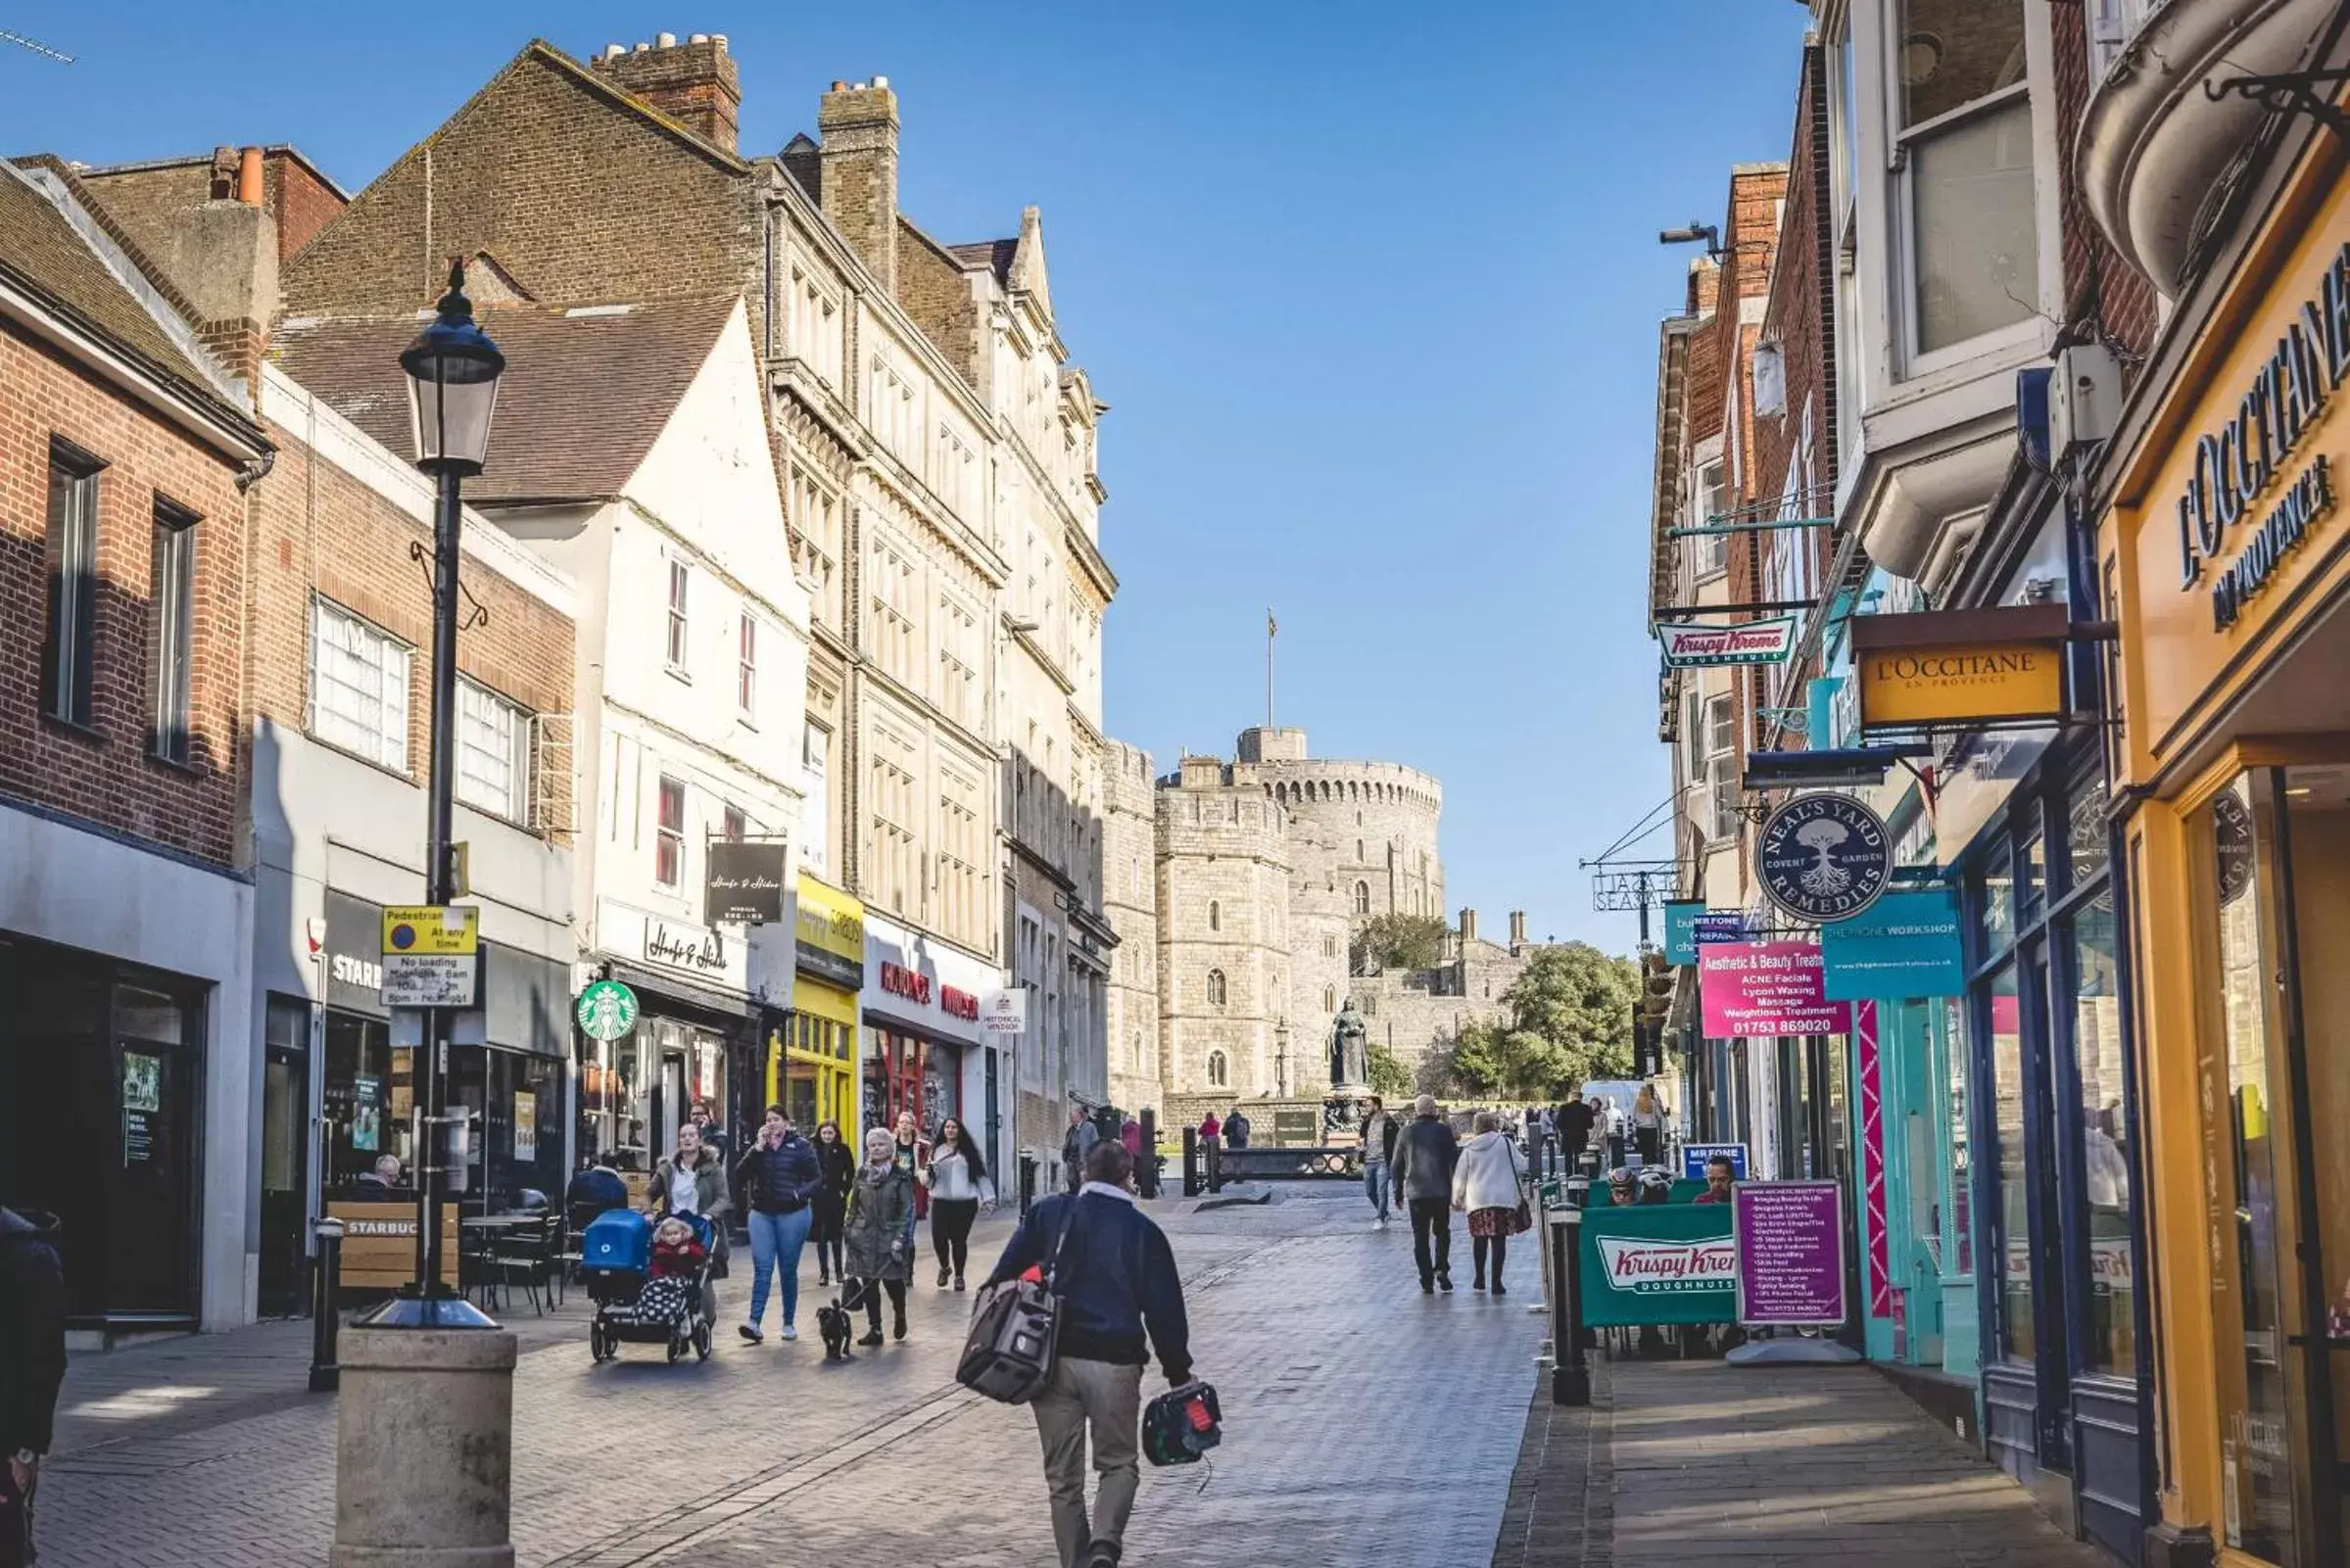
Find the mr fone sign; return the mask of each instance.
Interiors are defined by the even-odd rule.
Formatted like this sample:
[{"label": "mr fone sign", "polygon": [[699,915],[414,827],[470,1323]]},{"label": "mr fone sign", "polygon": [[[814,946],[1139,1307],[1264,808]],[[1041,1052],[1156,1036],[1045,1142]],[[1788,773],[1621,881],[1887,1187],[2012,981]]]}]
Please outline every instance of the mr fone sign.
[{"label": "mr fone sign", "polygon": [[1884,893],[1893,870],[1892,839],[1886,824],[1871,808],[1856,800],[1834,792],[1801,795],[1776,810],[1765,823],[1755,852],[1757,878],[1770,900],[1789,914],[1806,921],[1824,923],[1846,919],[1867,909]]}]

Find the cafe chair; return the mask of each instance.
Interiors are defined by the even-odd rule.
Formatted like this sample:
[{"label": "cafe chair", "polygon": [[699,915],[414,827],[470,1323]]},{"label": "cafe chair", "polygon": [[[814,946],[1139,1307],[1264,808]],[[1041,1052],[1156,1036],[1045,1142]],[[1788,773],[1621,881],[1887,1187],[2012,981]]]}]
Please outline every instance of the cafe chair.
[{"label": "cafe chair", "polygon": [[489,1268],[491,1279],[503,1292],[517,1284],[523,1287],[536,1311],[543,1316],[559,1281],[553,1218],[546,1213],[539,1213],[507,1223],[491,1232]]}]

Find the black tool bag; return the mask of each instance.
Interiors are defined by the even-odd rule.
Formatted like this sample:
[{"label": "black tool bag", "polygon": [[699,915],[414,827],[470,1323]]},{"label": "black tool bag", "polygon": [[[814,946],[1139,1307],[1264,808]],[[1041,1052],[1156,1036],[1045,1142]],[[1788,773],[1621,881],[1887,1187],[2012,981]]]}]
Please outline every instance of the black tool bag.
[{"label": "black tool bag", "polygon": [[1012,1404],[1028,1403],[1045,1389],[1052,1376],[1062,1304],[1055,1288],[1060,1259],[1076,1215],[1077,1200],[1073,1198],[1040,1281],[1014,1278],[989,1287],[981,1295],[956,1371],[957,1382],[997,1402]]},{"label": "black tool bag", "polygon": [[1141,1420],[1140,1446],[1146,1458],[1156,1467],[1198,1462],[1208,1449],[1221,1445],[1221,1403],[1213,1386],[1195,1379],[1150,1401]]}]

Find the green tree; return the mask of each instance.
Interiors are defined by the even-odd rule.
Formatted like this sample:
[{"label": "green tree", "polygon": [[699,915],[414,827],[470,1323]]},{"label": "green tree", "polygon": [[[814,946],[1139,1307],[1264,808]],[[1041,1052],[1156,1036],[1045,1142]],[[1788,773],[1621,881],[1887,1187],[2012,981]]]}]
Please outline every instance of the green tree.
[{"label": "green tree", "polygon": [[1639,970],[1632,960],[1607,956],[1590,945],[1578,942],[1539,950],[1503,997],[1516,1031],[1532,1034],[1549,1046],[1550,1079],[1520,1086],[1536,1095],[1559,1092],[1568,1083],[1596,1077],[1627,1077],[1632,1070],[1631,1011],[1641,989]]},{"label": "green tree", "polygon": [[1555,1042],[1535,1031],[1501,1023],[1473,1023],[1464,1027],[1453,1047],[1454,1071],[1467,1088],[1480,1095],[1507,1100],[1537,1098],[1547,1095],[1564,1068],[1564,1054]]},{"label": "green tree", "polygon": [[1414,1073],[1388,1046],[1375,1042],[1367,1042],[1367,1065],[1369,1086],[1384,1099],[1391,1101],[1414,1094]]},{"label": "green tree", "polygon": [[1451,928],[1442,918],[1388,913],[1372,917],[1355,936],[1352,946],[1353,968],[1357,974],[1391,971],[1415,971],[1433,969],[1442,963]]}]

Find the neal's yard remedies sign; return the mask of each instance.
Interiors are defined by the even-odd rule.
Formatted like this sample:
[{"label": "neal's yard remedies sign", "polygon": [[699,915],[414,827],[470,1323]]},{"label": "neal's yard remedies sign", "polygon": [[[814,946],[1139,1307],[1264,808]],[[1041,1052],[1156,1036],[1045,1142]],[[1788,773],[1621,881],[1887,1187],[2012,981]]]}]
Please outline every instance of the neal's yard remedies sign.
[{"label": "neal's yard remedies sign", "polygon": [[1892,873],[1892,838],[1885,823],[1872,809],[1851,797],[1831,793],[1799,795],[1775,811],[1763,826],[1755,850],[1756,877],[1770,900],[1791,915],[1812,922],[1844,921],[1868,909],[1884,891]]},{"label": "neal's yard remedies sign", "polygon": [[1703,1033],[1716,1039],[1846,1033],[1850,1027],[1850,1004],[1825,997],[1821,950],[1816,943],[1796,940],[1703,944],[1699,957]]},{"label": "neal's yard remedies sign", "polygon": [[1735,1320],[1737,1264],[1728,1207],[1683,1204],[1586,1210],[1581,1222],[1580,1314],[1585,1326],[1728,1323]]},{"label": "neal's yard remedies sign", "polygon": [[1733,1188],[1731,1210],[1735,1219],[1738,1322],[1751,1326],[1839,1326],[1846,1319],[1841,1185],[1833,1181],[1743,1182]]},{"label": "neal's yard remedies sign", "polygon": [[1784,663],[1789,657],[1796,640],[1796,617],[1786,616],[1726,626],[1660,625],[1657,629],[1665,664],[1677,668]]}]

